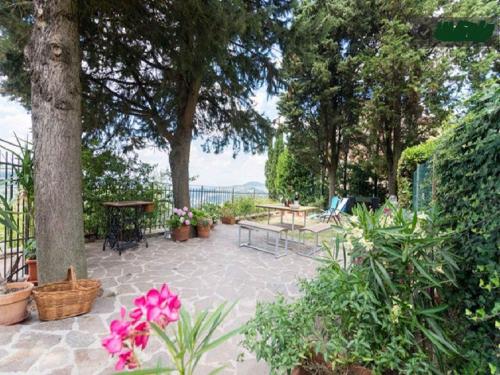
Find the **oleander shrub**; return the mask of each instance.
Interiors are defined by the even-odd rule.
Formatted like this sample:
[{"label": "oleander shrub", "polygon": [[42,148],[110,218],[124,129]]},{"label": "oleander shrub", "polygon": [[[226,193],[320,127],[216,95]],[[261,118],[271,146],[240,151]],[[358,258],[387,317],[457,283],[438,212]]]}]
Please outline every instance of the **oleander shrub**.
[{"label": "oleander shrub", "polygon": [[500,209],[500,84],[490,81],[479,93],[471,98],[467,114],[454,130],[447,134],[436,151],[434,162],[436,185],[436,202],[445,226],[452,228],[458,234],[450,240],[449,246],[459,259],[460,272],[457,273],[457,287],[449,290],[446,298],[455,312],[453,323],[463,356],[457,364],[458,373],[496,373],[500,368],[498,361],[498,345],[500,302],[498,291],[499,287]]},{"label": "oleander shrub", "polygon": [[[279,298],[276,302],[259,304],[255,316],[246,326],[244,346],[269,364],[272,374],[282,374],[298,365],[309,367],[319,355],[325,362],[321,374],[340,374],[345,372],[349,365],[358,364],[373,370],[375,374],[418,374],[447,373],[460,351],[449,336],[449,328],[445,321],[447,306],[441,299],[442,290],[455,282],[456,262],[444,245],[451,234],[437,230],[434,215],[415,214],[389,205],[372,213],[363,206],[358,206],[339,230],[341,235],[314,279],[301,282],[302,296],[291,303]],[[344,269],[338,264],[338,254],[344,250],[353,261]]]}]

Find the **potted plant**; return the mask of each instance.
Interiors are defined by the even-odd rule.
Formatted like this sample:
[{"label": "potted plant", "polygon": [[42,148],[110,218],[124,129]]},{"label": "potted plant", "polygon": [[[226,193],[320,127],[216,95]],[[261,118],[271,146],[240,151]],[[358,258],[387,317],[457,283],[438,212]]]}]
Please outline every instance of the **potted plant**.
[{"label": "potted plant", "polygon": [[231,203],[226,203],[221,209],[221,221],[223,224],[227,224],[234,225],[236,222],[236,211],[235,206]]},{"label": "potted plant", "polygon": [[25,262],[28,267],[28,281],[33,283],[34,285],[38,285],[37,276],[37,271],[36,248],[36,240],[30,238],[26,243],[24,253],[25,258]]},{"label": "potted plant", "polygon": [[197,229],[198,237],[203,238],[207,238],[209,237],[211,228],[212,220],[211,218],[205,215],[204,216],[198,217],[196,219],[196,227]]},{"label": "potted plant", "polygon": [[172,235],[172,239],[176,241],[185,241],[189,239],[191,225],[191,221],[193,217],[193,213],[186,207],[182,209],[174,208],[173,213],[167,223],[171,231]]},{"label": "potted plant", "polygon": [[[19,271],[19,264],[22,256],[17,256],[16,260],[12,263],[9,274],[4,278],[0,274],[0,325],[9,325],[17,323],[25,319],[28,315],[27,308],[28,302],[34,285],[29,282],[11,282],[13,275]],[[10,207],[4,197],[0,197],[0,203],[4,206],[0,208],[0,222],[11,230],[16,231],[17,229]]]},{"label": "potted plant", "polygon": [[8,277],[0,281],[0,325],[10,325],[25,320],[28,314],[27,307],[32,290],[34,286],[32,283],[26,281],[18,282],[6,282],[10,278]]},{"label": "potted plant", "polygon": [[202,206],[204,212],[205,211],[207,215],[211,218],[211,229],[213,230],[219,219],[221,215],[221,208],[219,205],[212,203],[208,203]]}]

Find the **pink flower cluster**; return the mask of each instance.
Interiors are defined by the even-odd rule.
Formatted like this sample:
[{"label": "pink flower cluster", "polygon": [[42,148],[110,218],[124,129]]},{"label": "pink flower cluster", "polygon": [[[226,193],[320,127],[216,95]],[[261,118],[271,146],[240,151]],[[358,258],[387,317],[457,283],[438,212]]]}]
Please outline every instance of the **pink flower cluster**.
[{"label": "pink flower cluster", "polygon": [[129,314],[129,319],[126,318],[127,314],[126,308],[122,307],[120,313],[121,319],[112,321],[110,325],[110,335],[106,337],[102,340],[103,347],[112,355],[118,355],[118,360],[115,366],[115,370],[123,370],[124,368],[133,369],[138,367],[138,361],[134,352],[135,347],[144,350],[148,343],[150,332],[150,323],[154,323],[163,329],[170,323],[178,320],[181,303],[177,295],[173,294],[165,283],[160,290],[154,288],[150,290],[144,295],[137,298],[134,301],[135,308]]},{"label": "pink flower cluster", "polygon": [[178,216],[179,216],[181,224],[188,225],[192,224],[191,223],[190,219],[193,217],[193,213],[186,207],[185,207],[181,209],[179,208],[175,208],[173,209],[173,213]]}]

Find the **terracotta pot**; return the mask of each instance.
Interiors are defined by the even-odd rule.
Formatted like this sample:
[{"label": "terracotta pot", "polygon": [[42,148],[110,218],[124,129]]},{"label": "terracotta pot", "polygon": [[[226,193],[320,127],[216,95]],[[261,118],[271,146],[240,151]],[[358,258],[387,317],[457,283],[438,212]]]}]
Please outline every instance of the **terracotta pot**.
[{"label": "terracotta pot", "polygon": [[154,203],[150,203],[144,206],[144,212],[146,213],[150,213],[154,212],[155,206],[155,204]]},{"label": "terracotta pot", "polygon": [[198,237],[203,238],[208,238],[210,234],[210,225],[197,225],[197,229]]},{"label": "terracotta pot", "polygon": [[189,239],[191,225],[182,225],[178,228],[173,229],[172,234],[172,239],[176,241],[185,241]]},{"label": "terracotta pot", "polygon": [[36,285],[38,284],[37,279],[37,260],[35,259],[28,259],[27,261],[26,259],[26,264],[28,267],[28,282],[32,282],[35,286]]},{"label": "terracotta pot", "polygon": [[236,218],[232,216],[228,217],[221,217],[221,220],[223,224],[225,224],[234,225],[236,222]]},{"label": "terracotta pot", "polygon": [[31,282],[15,282],[13,283],[7,283],[7,289],[20,289],[20,290],[7,294],[0,295],[0,325],[11,325],[20,322],[28,316],[27,307],[32,290],[34,286]]},{"label": "terracotta pot", "polygon": [[[359,365],[349,365],[342,373],[346,375],[372,375],[372,371],[369,369]],[[313,363],[321,366],[331,370],[331,364],[326,362],[321,354],[312,354],[309,360]],[[301,366],[298,366],[292,370],[292,375],[313,375],[313,373],[307,369]]]},{"label": "terracotta pot", "polygon": [[[346,370],[345,374],[348,375],[372,375],[372,371],[362,366],[356,365],[350,365]],[[295,368],[294,368],[291,375],[314,375],[309,371],[300,366]]]}]

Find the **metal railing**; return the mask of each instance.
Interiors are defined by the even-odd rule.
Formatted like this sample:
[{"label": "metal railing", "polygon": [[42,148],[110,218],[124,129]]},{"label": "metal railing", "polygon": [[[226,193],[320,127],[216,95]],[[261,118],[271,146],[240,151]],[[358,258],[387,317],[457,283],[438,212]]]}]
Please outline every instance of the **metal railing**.
[{"label": "metal railing", "polygon": [[[34,237],[34,228],[32,216],[29,211],[27,193],[21,188],[15,172],[20,166],[21,162],[16,155],[19,145],[0,139],[0,194],[9,204],[12,211],[17,230],[11,230],[0,223],[0,274],[3,278],[9,274],[13,266],[18,271],[13,278],[14,282],[25,276],[25,267],[24,247],[28,240]],[[208,203],[221,205],[227,202],[235,202],[238,198],[249,197],[255,199],[268,198],[268,193],[254,190],[240,191],[232,187],[221,187],[197,185],[189,186],[191,208],[201,208]],[[164,230],[168,218],[173,214],[173,197],[172,186],[168,184],[153,183],[145,189],[150,189],[148,196],[153,196],[156,206],[154,213],[148,216],[145,223],[146,229],[149,233],[155,230]],[[144,197],[134,197],[140,199]]]},{"label": "metal railing", "polygon": [[34,232],[32,223],[28,210],[28,198],[25,193],[20,187],[16,174],[16,168],[20,168],[20,162],[15,154],[6,150],[7,149],[13,150],[18,146],[12,143],[0,139],[0,144],[6,148],[0,149],[0,195],[9,203],[17,230],[12,230],[1,224],[0,225],[0,273],[2,277],[7,277],[12,271],[18,271],[13,276],[12,280],[16,281],[24,277],[24,246],[29,239],[33,237]]},{"label": "metal railing", "polygon": [[[190,200],[192,208],[201,208],[208,203],[221,205],[227,202],[235,202],[237,199],[247,197],[254,199],[264,199],[268,198],[268,193],[254,190],[246,191],[239,191],[232,187],[221,187],[198,185],[191,185],[189,189]],[[163,229],[167,220],[173,212],[173,199],[172,186],[168,184],[155,184],[154,188],[156,192],[155,200],[156,206],[155,212],[146,224],[147,230],[151,231],[157,229]]]}]

